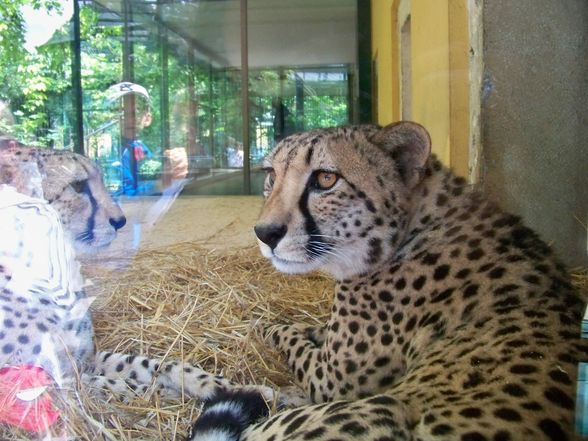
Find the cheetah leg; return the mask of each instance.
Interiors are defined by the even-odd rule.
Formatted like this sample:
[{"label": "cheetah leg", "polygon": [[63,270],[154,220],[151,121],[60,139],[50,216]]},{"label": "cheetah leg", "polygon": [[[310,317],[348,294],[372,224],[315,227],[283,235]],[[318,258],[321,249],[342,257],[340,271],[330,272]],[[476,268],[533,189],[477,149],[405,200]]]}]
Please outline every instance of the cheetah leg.
[{"label": "cheetah leg", "polygon": [[[115,379],[100,375],[96,375],[84,373],[81,377],[81,382],[92,394],[96,394],[102,399],[108,399],[114,395],[120,401],[126,403],[137,397],[147,397],[151,388],[151,384],[141,384],[135,381],[128,379]],[[169,400],[179,397],[177,391],[158,386],[157,393],[161,396]]]},{"label": "cheetah leg", "polygon": [[273,325],[263,328],[261,335],[277,349],[285,354],[287,363],[294,374],[297,384],[301,387],[312,402],[322,402],[332,400],[332,395],[328,387],[325,362],[322,351],[325,333],[324,328],[315,328],[304,325],[296,324],[294,325]]},{"label": "cheetah leg", "polygon": [[[151,389],[167,399],[173,399],[183,395],[202,400],[208,399],[220,392],[241,387],[233,383],[224,377],[211,374],[193,365],[176,361],[163,361],[142,356],[105,352],[100,352],[96,354],[93,369],[94,376],[86,375],[84,381],[91,386],[109,390],[123,397],[127,394],[134,395],[144,395]],[[274,400],[275,394],[271,388],[264,386],[242,386],[244,387],[257,390],[269,401]]]},{"label": "cheetah leg", "polygon": [[306,343],[316,347],[321,347],[324,343],[326,339],[326,326],[311,326],[304,324],[290,324],[288,325],[280,324],[261,325],[261,335],[278,349],[286,350],[275,340],[278,336],[279,338],[292,336],[302,340]]}]

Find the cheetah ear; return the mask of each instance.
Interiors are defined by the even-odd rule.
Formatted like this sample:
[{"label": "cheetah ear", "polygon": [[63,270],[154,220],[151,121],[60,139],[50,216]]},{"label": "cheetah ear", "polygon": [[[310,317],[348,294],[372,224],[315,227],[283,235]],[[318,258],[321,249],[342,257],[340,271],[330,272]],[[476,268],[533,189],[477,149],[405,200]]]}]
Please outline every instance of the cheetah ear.
[{"label": "cheetah ear", "polygon": [[430,154],[431,148],[431,142],[429,134],[425,128],[417,123],[405,121],[389,124],[381,129],[371,137],[370,141],[384,149],[396,163],[398,171],[403,181],[407,187],[411,188],[417,185],[421,180],[424,174],[424,167]]},{"label": "cheetah ear", "polygon": [[15,188],[19,192],[35,198],[44,199],[42,184],[43,182],[43,176],[36,161],[21,161],[20,158],[10,151],[4,151],[0,149],[0,184],[5,184]]}]

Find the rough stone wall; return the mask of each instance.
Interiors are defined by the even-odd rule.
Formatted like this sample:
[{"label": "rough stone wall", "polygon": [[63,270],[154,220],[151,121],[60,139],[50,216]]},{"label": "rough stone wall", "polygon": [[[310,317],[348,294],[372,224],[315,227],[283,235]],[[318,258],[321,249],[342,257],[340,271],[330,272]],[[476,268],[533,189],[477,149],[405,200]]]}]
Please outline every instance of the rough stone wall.
[{"label": "rough stone wall", "polygon": [[568,266],[587,265],[588,177],[588,2],[584,0],[486,0],[483,7],[484,73],[482,97],[482,141],[481,182],[486,192],[508,210],[520,215],[553,246]]}]

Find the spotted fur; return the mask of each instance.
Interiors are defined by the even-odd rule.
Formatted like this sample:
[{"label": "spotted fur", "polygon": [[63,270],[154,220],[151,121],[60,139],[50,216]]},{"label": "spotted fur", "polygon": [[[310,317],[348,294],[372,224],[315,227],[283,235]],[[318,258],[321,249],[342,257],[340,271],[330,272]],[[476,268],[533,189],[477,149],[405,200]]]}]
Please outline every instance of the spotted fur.
[{"label": "spotted fur", "polygon": [[574,431],[576,371],[578,361],[586,357],[587,347],[579,338],[581,318],[585,306],[570,284],[566,272],[546,244],[517,217],[505,213],[445,168],[430,152],[430,140],[425,128],[407,121],[386,127],[362,126],[317,130],[292,136],[279,143],[266,161],[265,203],[255,229],[261,250],[280,272],[299,273],[322,269],[336,278],[332,313],[324,328],[312,329],[299,325],[272,325],[265,328],[265,338],[283,353],[295,380],[314,404],[280,412],[268,420],[250,425],[240,436],[239,440],[448,440],[471,441],[541,440],[562,441],[578,438]]}]

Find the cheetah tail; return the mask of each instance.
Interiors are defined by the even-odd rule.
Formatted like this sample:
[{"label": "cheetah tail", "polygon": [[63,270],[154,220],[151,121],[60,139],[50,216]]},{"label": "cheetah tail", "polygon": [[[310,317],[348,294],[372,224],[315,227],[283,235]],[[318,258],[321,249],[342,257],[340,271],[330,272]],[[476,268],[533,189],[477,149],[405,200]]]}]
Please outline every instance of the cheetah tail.
[{"label": "cheetah tail", "polygon": [[269,408],[262,394],[256,391],[238,390],[219,392],[205,403],[201,414],[192,427],[187,441],[235,441],[239,440],[241,433],[251,424],[269,415]]}]

